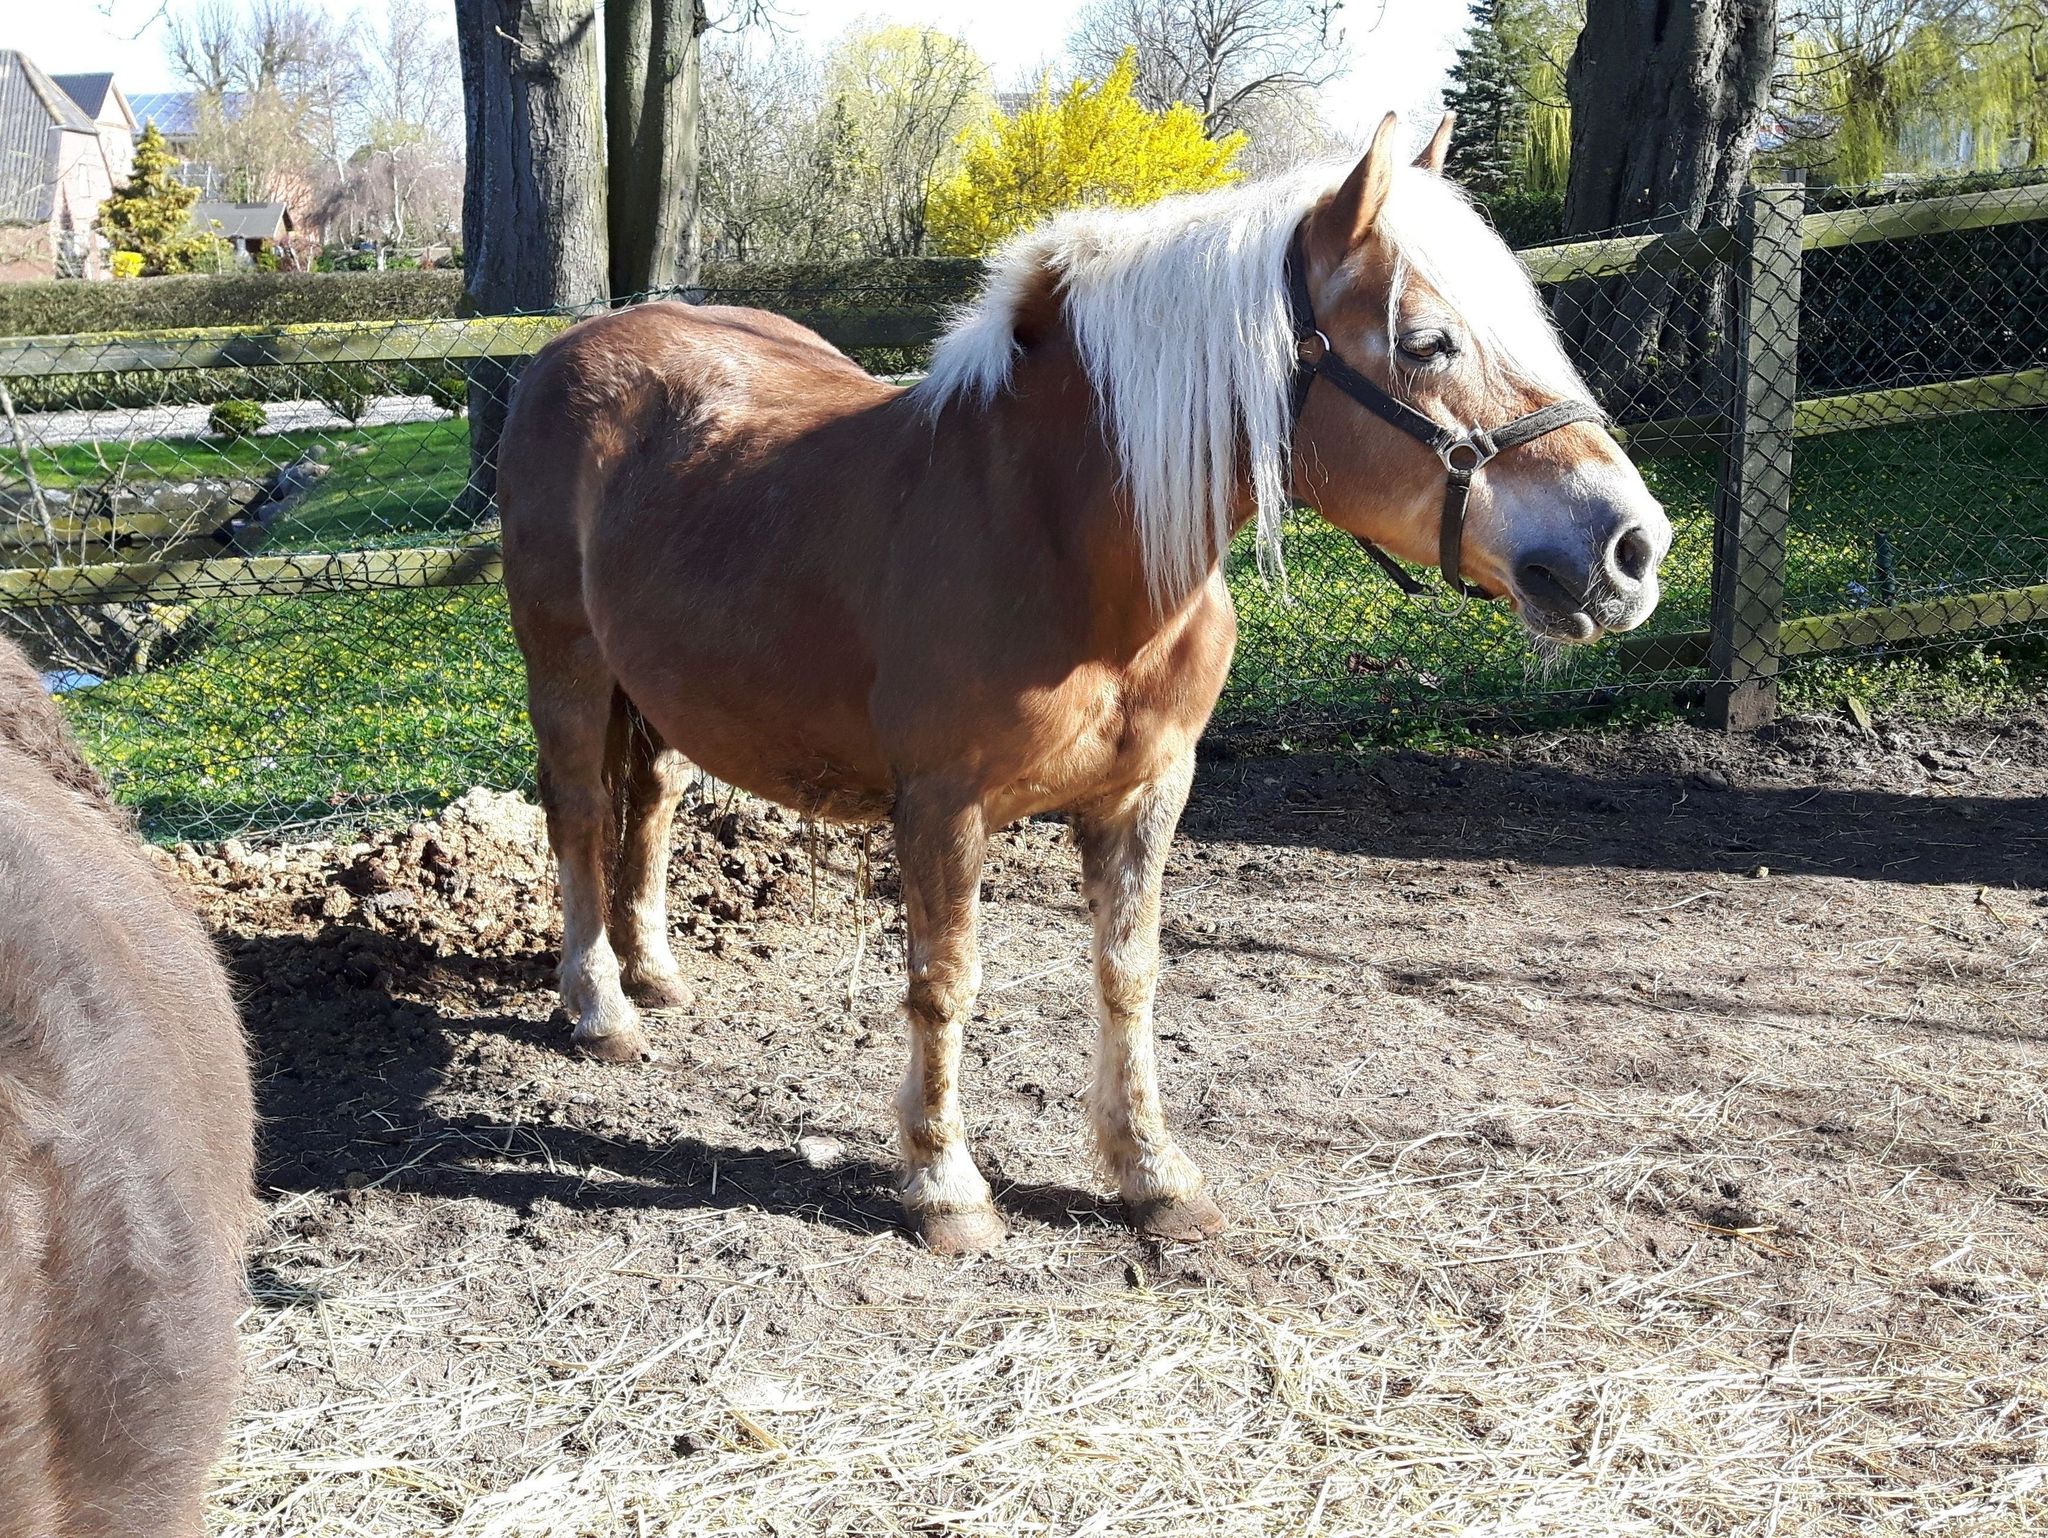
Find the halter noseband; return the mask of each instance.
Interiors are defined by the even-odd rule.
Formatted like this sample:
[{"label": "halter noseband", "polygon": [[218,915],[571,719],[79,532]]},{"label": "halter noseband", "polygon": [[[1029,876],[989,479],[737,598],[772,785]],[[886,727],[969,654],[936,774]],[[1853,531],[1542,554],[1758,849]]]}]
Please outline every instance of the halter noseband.
[{"label": "halter noseband", "polygon": [[[1444,583],[1463,597],[1498,597],[1461,579],[1461,561],[1466,509],[1475,475],[1497,454],[1575,422],[1605,422],[1605,413],[1589,402],[1559,401],[1492,429],[1445,427],[1388,393],[1341,358],[1318,327],[1308,289],[1303,225],[1296,228],[1287,252],[1285,267],[1288,298],[1296,344],[1297,365],[1291,389],[1291,422],[1297,423],[1315,378],[1324,377],[1360,405],[1433,450],[1447,471],[1440,523],[1439,566]],[[1359,535],[1352,537],[1406,594],[1419,597],[1426,589],[1378,545]]]}]

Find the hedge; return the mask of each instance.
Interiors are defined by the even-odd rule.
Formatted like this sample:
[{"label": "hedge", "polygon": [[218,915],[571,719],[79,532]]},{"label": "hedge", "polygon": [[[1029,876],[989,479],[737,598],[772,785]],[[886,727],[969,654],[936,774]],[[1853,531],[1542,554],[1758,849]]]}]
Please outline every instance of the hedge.
[{"label": "hedge", "polygon": [[463,291],[461,272],[428,271],[375,274],[272,274],[193,275],[105,282],[52,281],[0,284],[0,336],[23,336],[192,329],[221,326],[454,316]]},{"label": "hedge", "polygon": [[[451,269],[424,272],[196,275],[114,282],[36,282],[0,285],[0,337],[385,319],[431,319],[462,314],[463,273]],[[713,301],[792,310],[853,309],[922,302],[943,305],[967,296],[981,275],[980,263],[960,260],[891,259],[854,262],[791,264],[708,264],[703,295]]]},{"label": "hedge", "polygon": [[[416,272],[186,276],[115,283],[54,282],[0,285],[0,335],[116,334],[227,325],[260,325],[372,319],[436,319],[462,312],[461,272]],[[965,260],[890,259],[858,262],[791,264],[708,264],[700,296],[709,302],[761,306],[813,321],[836,312],[926,307],[938,312],[972,295],[982,264]],[[117,409],[244,399],[272,402],[318,396],[298,369],[262,367],[156,373],[113,373],[11,382],[17,408],[22,410]],[[437,361],[418,367],[379,365],[373,387],[378,393],[429,394],[452,371]],[[918,363],[908,350],[894,349],[857,355],[878,372],[898,372]]]}]

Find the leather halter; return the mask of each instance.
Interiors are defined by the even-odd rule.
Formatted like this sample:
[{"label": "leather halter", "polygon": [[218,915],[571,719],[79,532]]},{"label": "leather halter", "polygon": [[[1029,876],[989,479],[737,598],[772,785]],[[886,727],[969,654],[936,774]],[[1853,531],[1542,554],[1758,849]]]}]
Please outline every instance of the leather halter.
[{"label": "leather halter", "polygon": [[[1461,596],[1487,598],[1499,597],[1461,579],[1461,562],[1466,510],[1475,474],[1499,453],[1576,422],[1606,422],[1605,413],[1589,402],[1559,401],[1492,429],[1445,427],[1388,393],[1340,357],[1317,325],[1307,282],[1303,225],[1296,228],[1285,257],[1286,286],[1296,344],[1297,365],[1291,389],[1291,422],[1297,423],[1314,380],[1324,377],[1357,403],[1431,449],[1443,464],[1447,478],[1440,522],[1439,567],[1444,583]],[[1377,544],[1354,533],[1353,538],[1406,594],[1417,597],[1427,590]]]}]

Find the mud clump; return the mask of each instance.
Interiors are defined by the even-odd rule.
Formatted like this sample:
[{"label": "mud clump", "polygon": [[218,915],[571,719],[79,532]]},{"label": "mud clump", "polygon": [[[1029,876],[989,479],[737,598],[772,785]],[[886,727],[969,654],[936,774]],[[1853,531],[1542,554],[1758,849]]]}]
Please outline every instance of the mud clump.
[{"label": "mud clump", "polygon": [[[399,991],[450,960],[551,958],[561,939],[559,906],[544,814],[522,795],[475,788],[434,819],[344,840],[322,839],[258,849],[236,840],[161,853],[217,931],[237,935],[295,933],[330,957],[316,970]],[[814,857],[820,879],[841,893],[858,864],[859,837],[843,829],[810,829],[776,807],[726,807],[706,800],[682,808],[675,821],[670,872],[671,927],[674,940],[721,955],[734,943],[748,942],[764,918],[801,919],[811,908]],[[267,992],[275,978],[254,977],[256,991]]]}]

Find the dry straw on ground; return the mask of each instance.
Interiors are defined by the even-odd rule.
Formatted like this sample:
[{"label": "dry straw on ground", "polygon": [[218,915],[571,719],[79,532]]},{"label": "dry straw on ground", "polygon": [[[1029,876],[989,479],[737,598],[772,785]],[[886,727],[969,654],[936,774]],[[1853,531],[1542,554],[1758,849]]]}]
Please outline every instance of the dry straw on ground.
[{"label": "dry straw on ground", "polygon": [[[948,1300],[847,1308],[798,1352],[781,1352],[755,1328],[799,1276],[741,1280],[698,1317],[675,1317],[652,1289],[627,1313],[615,1278],[659,1276],[669,1262],[619,1242],[565,1259],[516,1335],[494,1333],[462,1305],[496,1279],[428,1263],[404,1278],[324,1278],[330,1296],[252,1314],[252,1368],[304,1361],[329,1387],[305,1402],[246,1420],[222,1476],[222,1533],[446,1532],[481,1535],[676,1532],[1631,1534],[1839,1531],[2020,1535],[2048,1524],[2048,1380],[2019,1344],[2041,1336],[2043,1258],[2011,1251],[1996,1210],[1970,1211],[1902,1256],[1863,1255],[1811,1239],[1808,1261],[1869,1292],[1873,1311],[1793,1333],[1757,1289],[1750,1251],[1779,1249],[1768,1232],[1731,1239],[1702,1229],[1662,1266],[1617,1267],[1606,1237],[1559,1221],[1588,1201],[1753,1165],[1763,1151],[1713,1147],[1721,1106],[1679,1103],[1645,1141],[1706,1135],[1705,1152],[1679,1160],[1647,1147],[1581,1160],[1501,1154],[1491,1124],[1446,1129],[1426,1146],[1360,1148],[1318,1161],[1330,1184],[1237,1242],[1303,1284],[1304,1299],[1261,1302],[1224,1286],[1174,1293],[1134,1284],[1071,1301],[985,1305],[969,1267]],[[394,1381],[375,1368],[384,1347],[419,1334],[454,1339],[461,1349],[444,1382]],[[1900,1327],[1882,1316],[1888,1290],[1932,1275],[1956,1301],[1947,1319]],[[1034,1241],[1027,1262],[1066,1271],[1062,1245],[1102,1248],[1102,1234]],[[1860,1200],[1882,1205],[1894,1173],[1869,1170]],[[1561,1153],[1575,1132],[1568,1113],[1544,1129]]]},{"label": "dry straw on ground", "polygon": [[[891,975],[872,977],[846,1023],[847,927],[764,917],[692,956],[708,995],[698,1024],[666,1026],[676,1070],[652,1079],[562,1060],[546,1024],[544,944],[526,974],[443,975],[458,941],[381,980],[415,1024],[336,1015],[334,1059],[307,1057],[327,1027],[314,994],[252,1009],[274,1100],[287,1080],[332,1090],[314,1119],[277,1100],[276,1141],[346,1125],[348,1165],[284,1166],[246,1323],[250,1388],[212,1506],[222,1538],[714,1534],[2000,1535],[2048,1531],[2048,914],[2024,888],[1977,885],[1895,860],[1977,859],[1967,829],[2037,798],[2048,770],[1948,786],[1909,827],[1872,791],[1666,782],[1650,765],[1450,770],[1430,790],[1258,767],[1217,788],[1174,869],[1165,1011],[1173,1112],[1241,1224],[1219,1248],[1158,1250],[1133,1241],[1075,1187],[1085,1031],[1069,856],[1035,836],[1010,845],[992,873],[991,993],[972,1076],[982,1156],[1003,1174],[1016,1232],[990,1261],[951,1266],[914,1253],[885,1226]],[[1418,860],[1403,821],[1520,859]],[[1602,777],[1623,823],[1597,848],[1570,811]],[[207,902],[249,937],[268,924],[231,872]],[[436,1033],[451,1043],[424,1090],[390,1092]],[[1295,826],[1334,807],[1283,854],[1228,830]],[[1377,853],[1326,831],[1356,808],[1373,814]],[[297,887],[277,899],[281,936],[309,909]]]}]

